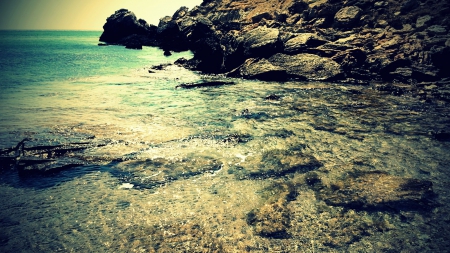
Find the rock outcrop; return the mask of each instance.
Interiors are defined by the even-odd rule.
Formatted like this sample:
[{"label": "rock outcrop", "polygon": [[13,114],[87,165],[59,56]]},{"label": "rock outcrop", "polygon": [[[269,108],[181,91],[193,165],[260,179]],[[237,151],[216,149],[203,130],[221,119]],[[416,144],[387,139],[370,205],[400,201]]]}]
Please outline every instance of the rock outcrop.
[{"label": "rock outcrop", "polygon": [[158,26],[147,25],[144,21],[136,20],[133,14],[125,10],[119,10],[107,20],[101,40],[110,43],[126,44],[130,39],[121,40],[130,36],[134,44],[140,41],[142,45],[158,46],[168,51],[192,50],[195,58],[182,62],[185,67],[209,73],[229,73],[229,75],[268,80],[284,80],[288,78],[297,78],[309,80],[340,80],[349,82],[386,81],[394,81],[411,84],[441,80],[450,76],[449,65],[445,62],[450,53],[450,20],[447,16],[450,11],[449,1],[427,0],[374,1],[368,0],[340,1],[332,0],[275,1],[221,0],[223,1],[205,0],[201,5],[190,10],[185,7],[180,8],[174,15],[162,18]]},{"label": "rock outcrop", "polygon": [[103,27],[104,31],[101,36],[99,40],[106,43],[111,44],[117,44],[124,45],[128,48],[133,49],[142,49],[142,45],[154,45],[154,35],[156,27],[148,25],[146,21],[141,19],[138,20],[133,12],[129,11],[126,9],[120,9],[108,18],[107,17],[107,21]]}]

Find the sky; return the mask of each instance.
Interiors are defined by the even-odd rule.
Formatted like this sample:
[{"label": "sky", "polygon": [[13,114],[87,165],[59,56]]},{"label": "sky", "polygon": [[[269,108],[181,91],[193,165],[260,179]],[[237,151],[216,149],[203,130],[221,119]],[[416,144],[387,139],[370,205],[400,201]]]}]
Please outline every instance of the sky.
[{"label": "sky", "polygon": [[179,7],[184,6],[191,8],[202,3],[202,0],[117,0],[0,0],[0,30],[101,30],[107,18],[117,10],[124,8],[134,12],[138,19],[144,19],[150,24],[158,25],[159,19],[167,15],[171,16]]}]

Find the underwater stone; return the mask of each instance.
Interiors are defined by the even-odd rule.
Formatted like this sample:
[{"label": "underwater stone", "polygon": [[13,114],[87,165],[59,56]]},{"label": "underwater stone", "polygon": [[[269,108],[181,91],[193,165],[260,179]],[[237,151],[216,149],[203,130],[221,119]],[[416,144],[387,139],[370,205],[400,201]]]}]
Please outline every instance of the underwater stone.
[{"label": "underwater stone", "polygon": [[290,213],[285,200],[280,199],[278,202],[263,205],[259,210],[254,210],[247,214],[247,224],[255,226],[255,232],[260,235],[265,237],[276,238],[285,238],[289,237],[287,230],[289,226],[290,220]]},{"label": "underwater stone", "polygon": [[274,177],[280,177],[287,174],[299,172],[300,173],[305,173],[317,169],[323,165],[312,155],[303,154],[300,150],[290,149],[292,150],[272,150],[264,152],[262,155],[254,157],[249,157],[245,162],[241,163],[239,169],[233,171],[237,178],[242,179],[256,179]]},{"label": "underwater stone", "polygon": [[221,169],[223,164],[212,158],[206,157],[199,157],[194,154],[180,160],[172,160],[160,158],[141,160],[131,160],[122,162],[116,165],[112,174],[119,178],[123,185],[133,185],[137,189],[150,189],[176,180],[183,179],[205,173],[212,173]]},{"label": "underwater stone", "polygon": [[333,182],[330,186],[319,189],[319,187],[314,187],[317,192],[318,198],[333,206],[342,206],[354,209],[369,210],[429,210],[433,205],[433,201],[434,194],[432,188],[432,182],[423,180],[393,176],[381,171],[356,171],[348,174],[344,179]]}]

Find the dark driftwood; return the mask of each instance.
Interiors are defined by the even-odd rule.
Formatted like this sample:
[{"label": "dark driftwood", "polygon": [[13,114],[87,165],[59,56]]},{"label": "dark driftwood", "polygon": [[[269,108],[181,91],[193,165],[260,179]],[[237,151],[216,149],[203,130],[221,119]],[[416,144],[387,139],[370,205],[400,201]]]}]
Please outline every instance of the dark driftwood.
[{"label": "dark driftwood", "polygon": [[233,82],[215,81],[210,81],[212,82],[194,83],[189,83],[177,85],[175,88],[177,89],[180,88],[188,89],[206,87],[214,87],[228,85],[232,85],[236,84]]},{"label": "dark driftwood", "polygon": [[17,170],[20,175],[26,175],[43,174],[56,173],[63,170],[79,166],[84,164],[84,162],[75,158],[73,159],[68,157],[67,154],[81,152],[90,147],[99,147],[107,144],[95,144],[88,142],[76,142],[67,144],[63,144],[25,147],[25,142],[32,140],[27,138],[18,143],[15,147],[0,150],[0,170],[10,169]]}]

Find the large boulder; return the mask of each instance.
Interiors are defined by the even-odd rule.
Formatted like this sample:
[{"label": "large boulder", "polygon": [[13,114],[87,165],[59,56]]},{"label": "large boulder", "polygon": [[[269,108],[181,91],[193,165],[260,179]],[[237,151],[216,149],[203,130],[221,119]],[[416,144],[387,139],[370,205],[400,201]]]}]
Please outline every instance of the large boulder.
[{"label": "large boulder", "polygon": [[242,39],[244,55],[248,57],[256,56],[261,57],[269,56],[275,53],[279,48],[281,43],[279,37],[280,33],[278,29],[274,28],[261,27],[257,27],[243,35]]},{"label": "large boulder", "polygon": [[290,55],[279,53],[274,55],[268,59],[272,65],[280,67],[285,70],[290,77],[295,78],[310,80],[333,80],[339,78],[343,73],[339,64],[331,59],[312,54],[305,53],[301,54],[294,55]]},{"label": "large boulder", "polygon": [[272,65],[267,59],[263,59],[259,60],[253,58],[249,58],[251,59],[246,60],[244,64],[239,68],[239,76],[245,78],[252,79],[267,80],[271,80],[280,81],[286,79],[286,72],[282,67]]},{"label": "large boulder", "polygon": [[133,12],[129,11],[126,9],[120,9],[108,18],[106,22],[103,27],[104,31],[101,36],[99,40],[104,42],[111,43],[118,43],[119,41],[132,35],[151,36],[152,27],[148,25],[146,21],[141,19],[138,20]]}]

